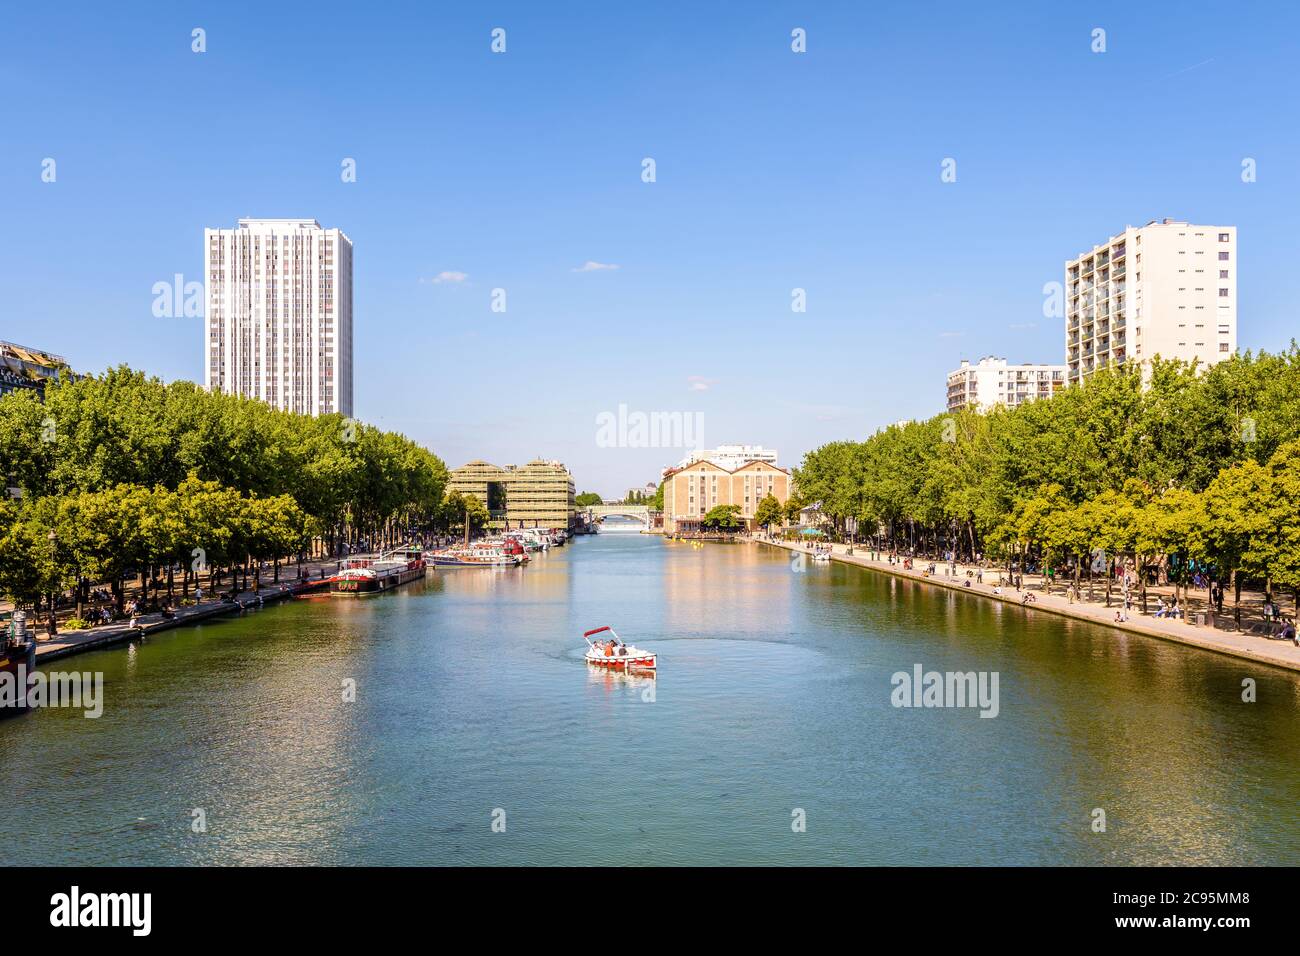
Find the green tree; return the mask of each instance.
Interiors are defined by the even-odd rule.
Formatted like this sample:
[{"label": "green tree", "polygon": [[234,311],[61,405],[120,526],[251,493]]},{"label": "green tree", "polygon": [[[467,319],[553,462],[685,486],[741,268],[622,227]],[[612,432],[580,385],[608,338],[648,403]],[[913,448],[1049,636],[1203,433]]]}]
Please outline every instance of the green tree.
[{"label": "green tree", "polygon": [[741,510],[740,505],[730,504],[716,506],[708,511],[701,522],[702,527],[716,530],[733,531],[739,528],[742,520],[738,517]]},{"label": "green tree", "polygon": [[756,509],[754,519],[756,524],[767,530],[772,525],[781,521],[783,516],[783,510],[781,504],[775,496],[769,493],[759,503]]}]

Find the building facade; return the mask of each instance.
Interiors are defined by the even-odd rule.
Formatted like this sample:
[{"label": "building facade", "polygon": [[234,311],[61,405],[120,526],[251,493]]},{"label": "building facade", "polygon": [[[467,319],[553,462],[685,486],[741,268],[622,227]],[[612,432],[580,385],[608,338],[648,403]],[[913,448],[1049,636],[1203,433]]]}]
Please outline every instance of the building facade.
[{"label": "building facade", "polygon": [[1026,402],[1050,397],[1066,386],[1067,367],[1063,365],[1037,364],[1009,365],[1006,359],[989,356],[973,364],[963,358],[958,369],[947,374],[947,409],[951,414],[967,408],[978,410],[987,410],[999,404],[1012,409]]},{"label": "building facade", "polygon": [[19,391],[31,391],[43,400],[46,382],[68,380],[76,377],[71,371],[66,360],[60,355],[0,340],[0,396]]},{"label": "building facade", "polygon": [[763,461],[775,466],[778,460],[777,450],[767,449],[760,445],[727,444],[713,449],[698,449],[690,453],[678,463],[677,468],[684,468],[698,461],[710,461],[719,467],[729,471],[736,469],[751,461]]},{"label": "building facade", "polygon": [[1209,366],[1232,356],[1237,350],[1237,284],[1238,256],[1236,227],[1192,224],[1166,219],[1127,229],[1065,264],[1067,383],[1080,383],[1093,372],[1129,360],[1148,367],[1152,358],[1195,360]]},{"label": "building facade", "polygon": [[352,243],[340,229],[324,229],[313,219],[240,219],[236,229],[205,229],[204,240],[207,286],[204,384],[210,390],[260,399],[279,409],[310,415],[337,413],[351,417],[353,409]]},{"label": "building facade", "polygon": [[573,528],[576,519],[575,486],[571,475],[561,462],[537,459],[522,466],[509,465],[502,467],[482,461],[473,461],[450,472],[448,490],[473,495],[488,508],[491,528]]},{"label": "building facade", "polygon": [[738,505],[746,529],[751,530],[755,527],[754,515],[759,503],[768,495],[772,495],[783,505],[789,500],[792,486],[792,476],[789,471],[770,462],[755,460],[746,462],[734,469],[727,469],[708,459],[702,459],[668,471],[664,477],[663,530],[667,533],[689,533],[701,530],[702,523],[709,510],[722,505]]}]

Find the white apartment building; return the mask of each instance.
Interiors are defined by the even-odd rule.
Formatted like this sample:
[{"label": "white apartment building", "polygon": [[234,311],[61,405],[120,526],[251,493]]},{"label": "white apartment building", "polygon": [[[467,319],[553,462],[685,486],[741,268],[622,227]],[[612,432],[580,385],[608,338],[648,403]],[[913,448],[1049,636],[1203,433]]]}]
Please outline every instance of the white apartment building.
[{"label": "white apartment building", "polygon": [[947,374],[947,408],[950,413],[964,409],[987,410],[996,405],[1014,408],[1026,402],[1050,397],[1066,386],[1066,365],[1026,364],[1011,365],[1003,358],[988,356],[973,364],[963,358],[958,369]]},{"label": "white apartment building", "polygon": [[700,461],[709,461],[727,471],[735,471],[750,461],[760,461],[776,467],[778,459],[777,450],[767,449],[760,445],[726,444],[713,449],[698,449],[688,454],[675,468],[682,469]]},{"label": "white apartment building", "polygon": [[1168,219],[1132,227],[1066,263],[1066,351],[1069,384],[1077,384],[1096,370],[1131,359],[1148,367],[1152,358],[1198,360],[1204,365],[1214,364],[1234,354],[1237,348],[1237,227],[1192,224]]},{"label": "white apartment building", "polygon": [[260,399],[280,409],[310,415],[337,413],[353,415],[352,243],[340,229],[324,229],[314,219],[240,219],[236,229],[204,229],[204,247],[207,281],[205,388]]}]

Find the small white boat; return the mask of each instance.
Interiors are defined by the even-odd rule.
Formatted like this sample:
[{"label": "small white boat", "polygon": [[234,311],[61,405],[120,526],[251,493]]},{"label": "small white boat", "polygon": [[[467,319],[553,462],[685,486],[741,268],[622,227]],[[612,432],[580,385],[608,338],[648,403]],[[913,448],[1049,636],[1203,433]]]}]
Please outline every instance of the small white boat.
[{"label": "small white boat", "polygon": [[[605,626],[585,632],[583,636],[590,647],[584,656],[589,665],[627,671],[642,671],[657,672],[657,657],[655,653],[639,649],[622,641],[610,626]],[[592,641],[592,636],[606,633],[611,636],[607,638]]]},{"label": "small white boat", "polygon": [[811,559],[815,562],[824,562],[829,563],[831,559],[831,556],[829,552],[816,552]]}]

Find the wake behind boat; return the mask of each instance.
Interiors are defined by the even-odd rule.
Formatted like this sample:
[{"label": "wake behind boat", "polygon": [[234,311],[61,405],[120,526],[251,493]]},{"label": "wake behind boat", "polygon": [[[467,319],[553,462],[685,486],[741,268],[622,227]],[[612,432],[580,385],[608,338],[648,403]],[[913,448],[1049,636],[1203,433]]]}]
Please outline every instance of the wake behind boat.
[{"label": "wake behind boat", "polygon": [[[585,632],[583,636],[590,648],[584,656],[589,665],[628,671],[657,672],[657,657],[655,653],[639,649],[622,641],[610,626],[604,626]],[[611,637],[594,641],[591,636],[607,632]]]}]

